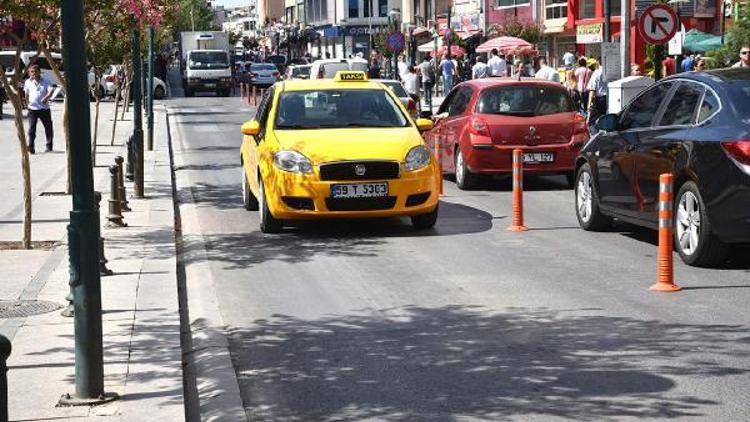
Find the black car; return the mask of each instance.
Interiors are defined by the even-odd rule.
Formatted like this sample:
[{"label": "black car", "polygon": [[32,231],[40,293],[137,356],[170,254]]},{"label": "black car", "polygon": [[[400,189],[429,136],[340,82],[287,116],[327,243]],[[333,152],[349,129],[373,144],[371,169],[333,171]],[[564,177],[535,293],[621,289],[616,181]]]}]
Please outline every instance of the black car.
[{"label": "black car", "polygon": [[725,260],[730,244],[750,242],[750,69],[734,68],[703,72],[687,72],[663,79],[648,88],[631,102],[621,113],[602,116],[594,125],[599,132],[582,148],[576,164],[576,211],[580,226],[586,230],[602,230],[609,226],[613,218],[656,229],[660,173],[673,173],[675,182],[674,222],[675,248],[685,263],[692,265],[716,265]]}]

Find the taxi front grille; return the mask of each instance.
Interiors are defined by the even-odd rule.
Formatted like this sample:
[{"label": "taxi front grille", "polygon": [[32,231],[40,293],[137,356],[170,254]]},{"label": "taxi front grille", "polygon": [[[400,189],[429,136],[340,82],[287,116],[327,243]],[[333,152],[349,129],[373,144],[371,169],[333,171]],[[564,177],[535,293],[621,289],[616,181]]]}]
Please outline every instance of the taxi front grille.
[{"label": "taxi front grille", "polygon": [[361,211],[384,210],[390,209],[394,207],[397,199],[396,195],[386,197],[356,198],[325,198],[326,206],[329,211]]},{"label": "taxi front grille", "polygon": [[388,161],[354,161],[350,162],[341,162],[324,164],[320,165],[320,178],[324,181],[374,180],[395,179],[399,177],[400,167],[399,163]]}]

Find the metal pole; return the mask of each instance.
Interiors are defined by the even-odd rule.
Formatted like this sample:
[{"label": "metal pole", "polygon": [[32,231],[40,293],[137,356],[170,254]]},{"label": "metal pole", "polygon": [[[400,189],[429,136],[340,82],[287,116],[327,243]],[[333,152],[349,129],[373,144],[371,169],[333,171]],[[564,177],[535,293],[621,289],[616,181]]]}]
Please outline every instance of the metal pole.
[{"label": "metal pole", "polygon": [[[722,1],[721,22],[721,44],[723,47],[725,39],[726,21],[726,1]],[[738,5],[737,5],[733,7],[738,7]]]},{"label": "metal pole", "polygon": [[147,88],[146,94],[148,99],[147,104],[147,149],[151,152],[153,149],[153,135],[154,129],[153,106],[153,96],[154,88],[153,90],[154,67],[154,41],[155,31],[153,26],[150,26],[148,32],[149,36],[148,55],[148,65]]},{"label": "metal pole", "polygon": [[603,40],[605,43],[609,43],[611,38],[610,37],[611,31],[610,27],[611,13],[611,7],[610,0],[603,0],[603,11],[604,15],[603,30]]},{"label": "metal pole", "polygon": [[7,374],[7,360],[11,353],[12,347],[10,340],[4,336],[0,334],[0,422],[8,422],[9,418],[7,400],[8,395]]},{"label": "metal pole", "polygon": [[630,20],[631,22],[630,13],[631,11],[630,0],[621,0],[621,24],[620,39],[621,45],[620,51],[621,77],[627,77],[630,73]]},{"label": "metal pole", "polygon": [[86,61],[86,46],[84,37],[83,0],[66,0],[61,2],[62,34],[63,41],[62,54],[66,69],[66,107],[68,116],[76,116],[68,121],[70,136],[77,141],[71,143],[72,207],[68,229],[70,283],[74,292],[75,396],[72,400],[88,401],[104,397],[101,294],[98,240],[100,236],[94,197],[91,151],[90,117]]},{"label": "metal pole", "polygon": [[[133,139],[134,175],[134,196],[137,198],[143,198],[144,194],[143,161],[144,158],[142,118],[142,95],[141,86],[138,82],[133,85],[133,107],[134,119]],[[142,62],[140,52],[140,32],[138,26],[138,22],[133,18],[134,27],[132,37],[132,48],[134,80],[138,81],[142,80]]]}]

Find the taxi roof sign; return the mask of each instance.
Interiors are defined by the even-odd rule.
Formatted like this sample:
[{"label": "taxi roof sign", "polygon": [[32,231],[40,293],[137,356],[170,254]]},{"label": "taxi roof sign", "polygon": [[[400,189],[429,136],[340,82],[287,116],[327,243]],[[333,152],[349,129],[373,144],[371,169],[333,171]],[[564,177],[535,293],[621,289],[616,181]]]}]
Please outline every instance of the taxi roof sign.
[{"label": "taxi roof sign", "polygon": [[334,81],[340,82],[357,81],[355,82],[367,81],[368,79],[366,73],[363,71],[337,71],[334,77]]}]

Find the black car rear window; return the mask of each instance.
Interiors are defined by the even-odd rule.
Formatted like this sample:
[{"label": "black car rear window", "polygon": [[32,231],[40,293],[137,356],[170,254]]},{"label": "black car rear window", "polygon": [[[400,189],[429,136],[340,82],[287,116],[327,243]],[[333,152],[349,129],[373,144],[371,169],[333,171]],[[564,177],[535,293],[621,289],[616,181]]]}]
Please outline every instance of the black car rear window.
[{"label": "black car rear window", "polygon": [[718,76],[726,80],[731,81],[750,81],[750,68],[729,68],[725,69],[722,69],[709,72]]},{"label": "black car rear window", "polygon": [[562,87],[536,86],[519,86],[497,87],[486,89],[481,93],[476,108],[477,113],[523,116],[540,116],[575,111],[569,95]]}]

